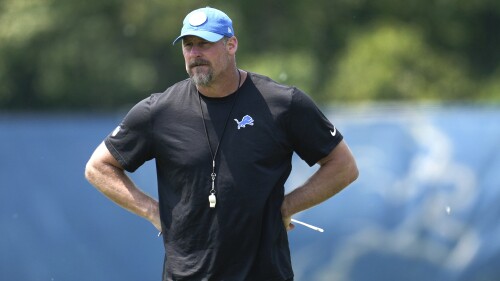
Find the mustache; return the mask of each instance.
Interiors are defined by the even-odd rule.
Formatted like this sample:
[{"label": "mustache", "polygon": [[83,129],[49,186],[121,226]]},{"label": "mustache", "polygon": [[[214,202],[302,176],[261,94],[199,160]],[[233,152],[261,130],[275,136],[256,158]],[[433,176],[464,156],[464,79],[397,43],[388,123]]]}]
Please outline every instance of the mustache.
[{"label": "mustache", "polygon": [[189,67],[192,68],[197,66],[201,66],[205,65],[209,66],[210,64],[210,62],[203,59],[196,59],[194,60],[189,63]]}]

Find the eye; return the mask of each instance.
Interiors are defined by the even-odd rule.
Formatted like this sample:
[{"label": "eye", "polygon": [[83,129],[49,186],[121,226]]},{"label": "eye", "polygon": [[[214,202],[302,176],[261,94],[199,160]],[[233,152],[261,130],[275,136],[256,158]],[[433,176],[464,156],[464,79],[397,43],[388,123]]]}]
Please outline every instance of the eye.
[{"label": "eye", "polygon": [[183,42],[183,47],[184,49],[188,49],[188,50],[192,48],[193,45],[192,42],[185,42],[184,44]]}]

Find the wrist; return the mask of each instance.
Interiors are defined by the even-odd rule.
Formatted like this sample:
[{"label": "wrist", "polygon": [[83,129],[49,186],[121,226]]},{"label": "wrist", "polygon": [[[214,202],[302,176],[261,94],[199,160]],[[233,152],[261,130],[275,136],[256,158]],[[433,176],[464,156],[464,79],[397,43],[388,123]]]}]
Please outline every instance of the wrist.
[{"label": "wrist", "polygon": [[282,217],[286,218],[287,217],[291,217],[293,215],[290,210],[289,203],[289,199],[288,201],[287,197],[286,195],[282,203],[281,207],[281,211]]},{"label": "wrist", "polygon": [[161,233],[157,236],[160,236],[162,232],[162,228],[161,223],[159,211],[159,205],[157,201],[153,199],[148,209],[146,219],[150,221],[160,232]]},{"label": "wrist", "polygon": [[146,211],[145,218],[148,220],[152,221],[158,216],[159,212],[158,202],[152,199]]}]

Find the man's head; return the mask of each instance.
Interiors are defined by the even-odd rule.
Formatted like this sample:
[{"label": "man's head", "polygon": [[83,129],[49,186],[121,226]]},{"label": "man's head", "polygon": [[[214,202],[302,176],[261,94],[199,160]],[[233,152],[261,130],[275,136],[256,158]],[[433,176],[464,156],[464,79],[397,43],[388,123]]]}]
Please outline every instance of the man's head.
[{"label": "man's head", "polygon": [[181,34],[173,43],[174,44],[182,39],[182,45],[183,55],[185,60],[186,70],[195,83],[200,86],[209,86],[219,77],[236,70],[235,61],[235,55],[237,48],[237,40],[234,36],[234,32],[231,19],[223,12],[213,8],[208,7],[195,10],[188,14],[184,19]]}]

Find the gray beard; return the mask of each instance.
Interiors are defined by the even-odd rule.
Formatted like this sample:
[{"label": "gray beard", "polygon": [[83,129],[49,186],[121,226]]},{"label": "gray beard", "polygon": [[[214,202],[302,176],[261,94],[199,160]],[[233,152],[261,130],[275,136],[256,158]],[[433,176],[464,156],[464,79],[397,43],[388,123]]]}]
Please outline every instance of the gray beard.
[{"label": "gray beard", "polygon": [[213,74],[210,70],[208,73],[195,73],[192,75],[190,75],[191,78],[195,85],[199,86],[203,86],[205,87],[210,85],[213,81]]}]

